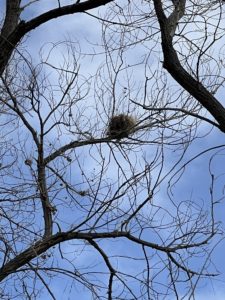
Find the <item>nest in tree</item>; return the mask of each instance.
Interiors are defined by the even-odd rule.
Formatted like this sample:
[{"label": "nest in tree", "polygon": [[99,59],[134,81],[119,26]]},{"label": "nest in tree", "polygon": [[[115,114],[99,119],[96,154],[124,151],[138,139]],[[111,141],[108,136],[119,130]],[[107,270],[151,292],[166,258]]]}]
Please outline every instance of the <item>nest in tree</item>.
[{"label": "nest in tree", "polygon": [[134,118],[131,116],[130,116],[123,114],[119,114],[121,115],[114,116],[109,120],[107,135],[111,138],[113,138],[120,139],[128,137],[131,132],[132,134],[132,130],[136,123]]}]

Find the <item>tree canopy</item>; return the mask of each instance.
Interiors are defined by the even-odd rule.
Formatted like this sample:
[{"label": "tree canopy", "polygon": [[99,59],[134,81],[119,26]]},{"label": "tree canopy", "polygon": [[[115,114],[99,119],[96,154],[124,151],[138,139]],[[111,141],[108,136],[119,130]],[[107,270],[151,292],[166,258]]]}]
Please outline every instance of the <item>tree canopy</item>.
[{"label": "tree canopy", "polygon": [[223,241],[224,163],[225,145],[223,141],[225,130],[224,81],[224,43],[225,7],[220,0],[89,0],[81,1],[57,0],[47,3],[43,0],[6,0],[1,3],[0,64],[0,239],[0,299],[70,299],[79,296],[85,299],[196,299],[208,281],[225,276],[217,261],[221,258],[220,246]]}]

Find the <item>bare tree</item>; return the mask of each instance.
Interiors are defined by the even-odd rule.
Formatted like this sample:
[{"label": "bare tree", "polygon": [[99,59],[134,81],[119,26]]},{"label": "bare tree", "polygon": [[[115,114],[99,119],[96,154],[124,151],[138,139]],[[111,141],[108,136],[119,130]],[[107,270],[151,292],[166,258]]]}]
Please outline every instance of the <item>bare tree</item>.
[{"label": "bare tree", "polygon": [[[31,19],[22,19],[29,8],[42,5],[42,0],[26,1],[5,1],[5,15],[2,21],[0,40],[0,108],[1,112],[0,191],[0,215],[1,299],[41,299],[43,295],[51,299],[60,299],[88,291],[88,299],[195,299],[196,288],[219,273],[212,262],[213,252],[221,240],[222,228],[217,217],[216,208],[224,198],[223,171],[219,166],[225,150],[225,145],[214,141],[213,136],[222,137],[225,131],[225,108],[218,99],[224,83],[223,64],[223,35],[224,9],[221,1],[169,1],[154,0],[124,1],[96,0],[78,1],[73,4],[57,1],[51,4],[52,8]],[[80,12],[102,25],[101,38],[88,49],[71,37],[66,41],[44,45],[39,52],[38,61],[33,59],[25,40],[28,33],[35,34],[34,29],[53,19]],[[195,162],[204,160],[202,170],[195,170]],[[86,66],[91,64],[93,69],[88,72]],[[107,3],[106,10],[100,8]]]}]

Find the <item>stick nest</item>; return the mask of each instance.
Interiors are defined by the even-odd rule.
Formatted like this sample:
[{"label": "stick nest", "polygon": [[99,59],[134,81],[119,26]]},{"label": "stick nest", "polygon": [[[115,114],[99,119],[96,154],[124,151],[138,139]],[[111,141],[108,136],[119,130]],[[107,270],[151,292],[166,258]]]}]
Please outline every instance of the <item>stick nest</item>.
[{"label": "stick nest", "polygon": [[108,126],[108,129],[107,134],[110,138],[114,138],[119,139],[126,138],[132,133],[133,127],[134,127],[136,123],[135,119],[131,116],[125,115],[126,114],[122,114],[114,116],[110,119]]}]

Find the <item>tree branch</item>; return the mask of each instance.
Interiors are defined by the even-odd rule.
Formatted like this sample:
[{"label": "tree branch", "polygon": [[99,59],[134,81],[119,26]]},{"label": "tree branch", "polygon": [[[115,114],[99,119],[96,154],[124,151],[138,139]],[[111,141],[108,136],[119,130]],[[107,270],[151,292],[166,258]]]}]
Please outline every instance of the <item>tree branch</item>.
[{"label": "tree branch", "polygon": [[[1,76],[16,46],[25,35],[32,30],[49,21],[56,18],[66,15],[83,12],[105,5],[115,0],[88,0],[81,3],[76,3],[72,5],[68,5],[54,9],[42,14],[27,22],[21,21],[15,28],[16,21],[13,15],[14,25],[14,29],[11,33],[12,26],[6,30],[2,31],[0,38],[0,48],[2,51],[0,54],[0,74]],[[14,8],[14,14],[18,15],[17,20],[20,13],[19,0],[14,0],[13,2],[16,2],[17,6],[16,7],[16,11]],[[10,14],[5,17],[5,22],[10,18]],[[5,28],[10,27],[8,26],[5,25]],[[7,2],[12,2],[10,0]]]},{"label": "tree branch", "polygon": [[0,270],[0,282],[6,278],[9,275],[17,270],[21,267],[30,262],[30,261],[46,251],[50,248],[62,242],[71,240],[80,239],[88,241],[89,243],[93,240],[97,239],[110,238],[125,238],[138,244],[160,251],[167,253],[171,253],[175,252],[179,250],[195,247],[202,244],[206,244],[211,237],[211,235],[207,238],[201,242],[193,244],[182,245],[178,245],[173,247],[165,246],[143,240],[140,238],[136,237],[128,232],[124,231],[118,231],[97,233],[93,233],[73,232],[70,231],[66,232],[60,232],[35,243],[35,244],[27,249],[5,264]]},{"label": "tree branch", "polygon": [[14,31],[18,24],[19,18],[21,12],[20,5],[21,0],[7,0],[6,3],[6,10],[5,17],[1,32],[1,36],[8,37],[10,33],[11,33]]},{"label": "tree branch", "polygon": [[180,0],[180,5],[179,14],[173,15],[174,13],[167,19],[164,13],[161,0],[154,0],[154,5],[161,31],[162,44],[162,48],[164,57],[164,62],[163,66],[179,84],[195,98],[215,119],[218,123],[219,127],[222,132],[225,132],[225,109],[221,103],[203,86],[203,84],[191,76],[183,67],[180,62],[177,54],[173,46],[174,27],[177,22],[182,16],[182,10],[184,15],[184,10],[181,9],[181,5],[185,5],[186,0]]}]

